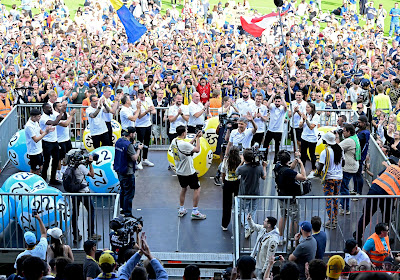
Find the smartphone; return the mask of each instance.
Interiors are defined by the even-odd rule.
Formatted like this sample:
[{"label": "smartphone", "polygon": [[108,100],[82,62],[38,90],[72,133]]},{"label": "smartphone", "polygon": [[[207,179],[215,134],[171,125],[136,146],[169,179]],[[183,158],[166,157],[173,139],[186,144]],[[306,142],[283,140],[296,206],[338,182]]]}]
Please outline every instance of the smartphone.
[{"label": "smartphone", "polygon": [[277,261],[281,258],[278,256],[277,256],[273,259],[276,261]]},{"label": "smartphone", "polygon": [[32,217],[36,216],[38,213],[37,209],[32,209]]},{"label": "smartphone", "polygon": [[222,273],[220,272],[214,272],[214,276],[213,279],[216,280],[222,280]]}]

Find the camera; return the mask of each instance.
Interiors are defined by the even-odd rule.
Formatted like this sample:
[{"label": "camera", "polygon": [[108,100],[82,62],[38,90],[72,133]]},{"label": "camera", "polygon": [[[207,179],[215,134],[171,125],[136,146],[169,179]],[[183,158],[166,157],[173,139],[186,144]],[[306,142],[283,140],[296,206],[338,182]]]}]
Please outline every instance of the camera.
[{"label": "camera", "polygon": [[356,122],[351,123],[356,129],[359,125],[358,121],[354,121]]},{"label": "camera", "polygon": [[[233,129],[238,129],[237,118],[232,118],[232,117],[234,114],[230,117],[227,116],[227,113],[224,113],[219,115],[219,121],[221,125],[227,127],[227,128],[232,130]],[[229,127],[227,126],[230,125]]]},{"label": "camera", "polygon": [[92,155],[93,159],[93,161],[98,161],[99,157],[100,156],[96,153],[88,154],[86,151],[78,149],[71,149],[66,155],[64,160],[64,164],[70,166],[77,166],[81,164],[86,165],[90,164],[89,163],[89,156]]},{"label": "camera", "polygon": [[262,163],[267,157],[267,149],[265,148],[260,148],[259,143],[255,143],[251,149],[252,149],[253,155],[253,163],[258,163],[262,164]]},{"label": "camera", "polygon": [[110,221],[110,228],[114,231],[119,235],[121,239],[127,238],[131,235],[142,230],[139,227],[139,225],[143,226],[143,221],[142,217],[137,218],[135,217],[124,217],[121,215],[117,217]]},{"label": "camera", "polygon": [[143,144],[139,141],[138,141],[134,143],[133,142],[134,149],[137,150],[138,150],[138,146],[141,145],[143,145],[143,148],[148,148],[148,146]]},{"label": "camera", "polygon": [[200,131],[202,131],[203,135],[205,132],[203,129],[204,125],[196,125],[195,128],[195,134],[196,134]]}]

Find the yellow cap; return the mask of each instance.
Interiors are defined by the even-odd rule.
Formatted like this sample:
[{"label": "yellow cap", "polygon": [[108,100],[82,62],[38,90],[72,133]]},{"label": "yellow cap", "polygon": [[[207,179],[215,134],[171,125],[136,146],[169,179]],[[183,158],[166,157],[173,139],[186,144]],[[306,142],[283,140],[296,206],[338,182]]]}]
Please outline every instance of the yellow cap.
[{"label": "yellow cap", "polygon": [[341,273],[344,268],[345,264],[344,260],[341,256],[337,255],[333,255],[329,260],[327,266],[327,274],[326,272],[327,277],[334,278],[332,279],[337,279],[340,277]]},{"label": "yellow cap", "polygon": [[104,252],[100,257],[99,261],[99,265],[101,265],[105,263],[107,263],[111,265],[114,265],[115,264],[115,260],[113,256],[108,252]]}]

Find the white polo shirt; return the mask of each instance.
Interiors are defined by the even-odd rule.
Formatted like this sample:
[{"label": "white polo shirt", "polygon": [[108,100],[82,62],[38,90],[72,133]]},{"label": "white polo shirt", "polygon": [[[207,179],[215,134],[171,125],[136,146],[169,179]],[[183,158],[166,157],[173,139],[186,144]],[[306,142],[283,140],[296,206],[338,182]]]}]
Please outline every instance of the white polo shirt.
[{"label": "white polo shirt", "polygon": [[237,109],[239,110],[239,114],[242,116],[243,116],[247,115],[247,111],[248,112],[252,113],[252,109],[255,105],[255,101],[253,100],[249,97],[249,99],[245,101],[243,98],[238,99],[235,104]]},{"label": "white polo shirt", "polygon": [[89,115],[93,113],[98,109],[91,106],[89,106],[86,111],[88,118],[89,125],[90,131],[91,136],[95,136],[100,135],[107,132],[109,130],[108,129],[105,122],[103,118],[103,114],[102,114],[104,109],[101,109],[97,116],[95,118],[91,118]]},{"label": "white polo shirt", "polygon": [[189,119],[188,124],[189,126],[204,125],[205,115],[204,117],[204,112],[197,118],[193,115],[201,111],[204,107],[204,105],[200,102],[197,103],[197,104],[192,101],[188,106],[189,110]]},{"label": "white polo shirt", "polygon": [[251,148],[251,141],[253,137],[252,129],[250,128],[246,128],[241,134],[238,129],[234,129],[231,133],[229,138],[229,142],[232,142],[233,146],[238,146],[240,142],[241,143],[243,148]]},{"label": "white polo shirt", "polygon": [[27,151],[28,155],[36,155],[42,153],[42,140],[41,140],[36,143],[32,138],[34,136],[40,137],[40,130],[41,130],[38,122],[33,122],[29,117],[29,119],[25,126],[25,134],[27,146]]},{"label": "white polo shirt", "polygon": [[[48,120],[53,121],[56,119],[56,115],[53,113],[50,115],[43,113],[39,121],[40,130],[45,131],[47,125],[46,124]],[[50,132],[41,139],[48,142],[57,142],[57,130],[55,129],[54,131]]]},{"label": "white polo shirt", "polygon": [[307,122],[304,122],[303,127],[303,131],[301,137],[304,140],[308,142],[315,143],[318,141],[317,134],[318,136],[318,131],[317,129],[320,122],[320,117],[316,112],[312,118],[311,119],[311,115],[307,115],[307,119],[309,120],[310,124],[315,124],[315,125],[314,129],[311,130],[306,123]]},{"label": "white polo shirt", "polygon": [[120,117],[122,129],[126,130],[129,127],[135,127],[135,122],[130,120],[127,118],[134,115],[134,110],[130,107],[128,107],[122,106],[120,110]]},{"label": "white polo shirt", "polygon": [[[57,136],[57,142],[62,143],[60,142],[65,142],[69,140],[70,140],[70,130],[69,126],[65,127],[61,126],[62,125],[58,125],[56,126]],[[60,114],[57,112],[52,113],[57,117]],[[67,117],[69,117],[69,115],[67,112]]]},{"label": "white polo shirt", "polygon": [[270,113],[270,119],[269,124],[268,131],[275,132],[283,132],[284,120],[286,113],[284,106],[282,104],[280,107],[276,107],[275,104],[271,104]]},{"label": "white polo shirt", "polygon": [[[148,113],[140,119],[139,116],[136,120],[136,127],[148,127],[152,125],[151,113]],[[140,112],[143,113],[147,110],[152,106],[154,106],[152,100],[147,98],[146,97],[145,101],[141,101],[141,105]],[[137,109],[137,101],[139,100],[134,100],[136,101],[132,102],[132,106],[134,113]]]},{"label": "white polo shirt", "polygon": [[[302,100],[300,104],[295,100],[291,102],[293,109],[293,110],[297,107],[299,107],[299,112],[302,113],[306,113],[306,108],[307,102],[303,100]],[[299,128],[299,124],[302,118],[301,117],[298,113],[294,113],[293,119],[293,122],[291,119],[291,127],[295,128]]]},{"label": "white polo shirt", "polygon": [[[113,118],[113,114],[111,113],[106,112],[106,111],[103,107],[102,112],[102,116],[104,120],[104,121],[109,122],[111,122],[112,118]],[[106,98],[108,99],[105,99],[105,103],[111,110],[111,108],[113,105],[113,100],[112,102],[110,98]]]},{"label": "white polo shirt", "polygon": [[[266,106],[262,104],[259,105],[261,106],[254,105],[252,112],[253,116],[255,114],[261,113],[262,116],[265,117],[268,115],[268,110]],[[257,126],[257,130],[256,133],[261,133],[265,132],[265,130],[266,126],[264,121],[260,118],[258,117],[257,116],[254,120]],[[253,128],[253,126],[251,122],[248,123],[248,128]]]},{"label": "white polo shirt", "polygon": [[[182,105],[179,107],[175,105],[169,107],[168,114],[168,116],[176,116],[178,113],[179,108],[181,108],[183,115],[189,115],[189,110],[187,106],[183,105]],[[176,127],[177,127],[181,125],[187,126],[187,122],[183,119],[181,115],[179,115],[175,121],[170,123],[170,127],[169,132],[171,134],[175,134],[176,132]]]}]

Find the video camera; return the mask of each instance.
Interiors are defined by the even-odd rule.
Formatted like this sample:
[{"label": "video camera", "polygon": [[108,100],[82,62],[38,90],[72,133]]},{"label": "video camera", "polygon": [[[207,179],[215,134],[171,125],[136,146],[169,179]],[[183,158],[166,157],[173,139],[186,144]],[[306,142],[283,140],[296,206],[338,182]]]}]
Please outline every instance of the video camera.
[{"label": "video camera", "polygon": [[252,149],[253,155],[253,163],[262,164],[263,161],[266,160],[267,156],[267,149],[265,148],[260,148],[259,143],[256,142],[251,149]]},{"label": "video camera", "polygon": [[196,125],[195,128],[195,134],[196,134],[200,131],[202,131],[203,135],[205,133],[204,129],[203,131],[204,125]]},{"label": "video camera", "polygon": [[110,221],[110,228],[118,234],[122,239],[127,238],[133,234],[141,231],[141,228],[139,228],[139,225],[143,226],[143,221],[142,217],[137,218],[135,217],[124,217],[121,215],[117,217]]},{"label": "video camera", "polygon": [[93,159],[93,161],[97,161],[99,159],[99,155],[96,153],[88,154],[85,150],[75,149],[71,149],[66,155],[64,160],[64,164],[70,166],[77,166],[81,164],[86,165],[90,164],[89,163],[89,156],[92,155]]},{"label": "video camera", "polygon": [[237,122],[238,118],[234,118],[232,117],[236,114],[233,113],[229,118],[227,114],[228,113],[221,113],[223,114],[219,114],[219,121],[221,125],[226,127],[228,129],[237,129],[238,127],[238,126]]},{"label": "video camera", "polygon": [[[133,143],[134,149],[137,150],[138,150],[138,146],[142,144],[140,141],[135,141],[137,142]],[[143,148],[148,148],[148,146],[143,144]]]}]

